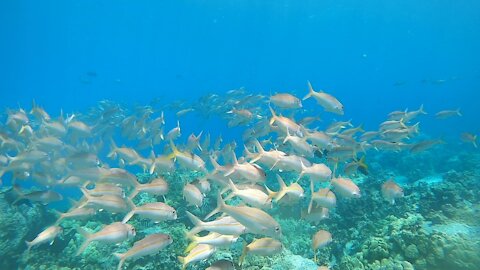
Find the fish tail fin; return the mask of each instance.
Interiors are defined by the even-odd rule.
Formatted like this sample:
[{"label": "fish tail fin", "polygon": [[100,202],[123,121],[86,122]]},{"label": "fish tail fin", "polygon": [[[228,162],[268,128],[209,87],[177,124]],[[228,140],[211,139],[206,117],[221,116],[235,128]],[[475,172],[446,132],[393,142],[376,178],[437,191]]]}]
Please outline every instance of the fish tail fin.
[{"label": "fish tail fin", "polygon": [[197,233],[203,230],[203,226],[204,222],[199,219],[199,218],[192,214],[188,211],[186,211],[187,216],[194,226],[195,227],[191,229],[189,233],[187,233],[187,237],[191,237]]},{"label": "fish tail fin", "polygon": [[59,216],[54,225],[56,225],[60,224],[64,217],[64,213],[62,213],[59,211],[55,209],[52,209],[55,214]]},{"label": "fish tail fin", "polygon": [[107,156],[107,157],[115,159],[117,158],[117,152],[116,152],[118,148],[118,147],[113,139],[114,138],[110,138],[110,151],[108,155]]},{"label": "fish tail fin", "polygon": [[365,162],[365,156],[366,155],[362,156],[358,162],[358,164],[359,166],[364,168],[364,169],[368,170],[368,166]]},{"label": "fish tail fin", "polygon": [[283,141],[283,145],[284,144],[288,141],[290,140],[291,136],[289,132],[289,128],[287,126],[287,134],[284,139]]},{"label": "fish tail fin", "polygon": [[131,201],[139,192],[138,188],[135,188],[132,192],[128,197]]},{"label": "fish tail fin", "polygon": [[220,165],[219,164],[211,154],[210,156],[209,155],[210,159],[210,160],[214,168],[214,171],[211,173],[214,174],[215,172],[222,171],[225,169]]},{"label": "fish tail fin", "polygon": [[424,110],[424,106],[422,103],[419,109],[419,112],[423,114],[427,114],[428,113]]},{"label": "fish tail fin", "polygon": [[460,110],[460,108],[457,108],[456,112],[458,116],[463,116],[463,115]]},{"label": "fish tail fin", "polygon": [[305,96],[304,96],[302,100],[305,100],[311,97],[312,97],[312,96],[314,93],[314,91],[312,86],[310,82],[311,81],[307,81],[308,86],[309,90],[308,94]]},{"label": "fish tail fin", "polygon": [[179,256],[177,256],[177,257],[179,261],[182,265],[182,270],[185,270],[187,265],[185,259],[185,257]]},{"label": "fish tail fin", "polygon": [[185,236],[193,241],[189,243],[189,245],[185,248],[184,253],[188,253],[194,248],[198,245],[198,237],[196,235],[188,234]]},{"label": "fish tail fin", "polygon": [[222,198],[220,194],[218,194],[217,201],[217,207],[208,214],[205,218],[206,220],[217,213],[222,212],[222,210],[225,206],[225,203]]},{"label": "fish tail fin", "polygon": [[245,258],[247,254],[248,249],[246,244],[244,244],[242,251],[242,253],[239,259],[239,263],[237,263],[241,266],[242,265]]},{"label": "fish tail fin", "polygon": [[278,201],[282,199],[286,194],[288,190],[287,191],[287,187],[283,179],[277,173],[277,180],[279,184],[280,188],[280,189],[275,199],[275,201]]},{"label": "fish tail fin", "polygon": [[228,184],[230,188],[232,191],[232,193],[234,193],[238,192],[238,188],[236,186],[229,177],[228,182]]},{"label": "fish tail fin", "polygon": [[175,145],[173,141],[173,140],[170,139],[170,148],[171,146],[172,153],[167,156],[168,159],[172,159],[176,157],[180,152],[179,151]]},{"label": "fish tail fin", "polygon": [[80,247],[77,252],[76,255],[77,256],[81,255],[86,248],[87,248],[91,241],[91,235],[93,235],[84,229],[80,227],[78,229],[77,227],[77,232],[83,236],[85,238],[86,238],[85,240]]},{"label": "fish tail fin", "polygon": [[128,212],[124,218],[123,217],[122,223],[126,223],[132,218],[135,213],[135,209],[132,209],[129,213]]},{"label": "fish tail fin", "polygon": [[25,243],[27,246],[27,253],[30,251],[33,245],[32,242],[34,241],[28,242],[30,241],[25,241]]},{"label": "fish tail fin", "polygon": [[12,205],[14,205],[19,201],[25,198],[25,194],[21,191],[20,186],[16,184],[14,184],[12,188],[12,189],[18,196],[12,203]]},{"label": "fish tail fin", "polygon": [[275,192],[268,188],[268,186],[264,185],[267,191],[269,199],[273,198],[277,196],[278,192]]},{"label": "fish tail fin", "polygon": [[118,265],[117,270],[121,270],[123,266],[125,259],[125,254],[119,253],[114,253],[113,255],[120,260]]},{"label": "fish tail fin", "polygon": [[[261,158],[262,158],[265,152],[265,151],[262,146],[258,140],[255,140],[254,143],[258,153],[257,154],[251,161],[250,159],[250,163],[253,163],[257,161]],[[252,152],[252,156],[254,155]]]},{"label": "fish tail fin", "polygon": [[269,124],[272,125],[275,121],[277,117],[276,113],[275,112],[271,106],[269,106],[269,109],[272,115],[271,120],[270,118]]},{"label": "fish tail fin", "polygon": [[310,187],[311,193],[308,209],[307,213],[310,214],[313,204],[314,187],[313,179],[311,177],[310,179]]}]

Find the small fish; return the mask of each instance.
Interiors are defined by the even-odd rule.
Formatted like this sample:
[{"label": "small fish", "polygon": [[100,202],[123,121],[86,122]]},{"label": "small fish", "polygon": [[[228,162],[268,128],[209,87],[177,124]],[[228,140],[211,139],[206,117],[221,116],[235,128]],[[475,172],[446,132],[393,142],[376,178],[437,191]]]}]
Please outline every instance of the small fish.
[{"label": "small fish", "polygon": [[61,213],[55,210],[54,211],[55,213],[59,215],[59,217],[55,223],[57,225],[61,223],[64,219],[76,219],[89,217],[95,215],[96,212],[95,209],[89,208],[74,208],[65,213]]},{"label": "small fish", "polygon": [[312,209],[311,210],[309,214],[308,211],[304,209],[302,209],[301,214],[301,218],[306,220],[307,221],[315,223],[317,226],[322,220],[330,218],[329,217],[329,208],[323,207],[316,207]]},{"label": "small fish", "polygon": [[170,144],[172,151],[172,153],[167,157],[171,159],[173,158],[183,167],[187,169],[193,170],[195,171],[206,172],[205,163],[201,158],[193,153],[187,153],[181,152],[177,149],[172,140],[170,140]]},{"label": "small fish", "polygon": [[359,198],[361,197],[361,193],[359,188],[358,187],[351,179],[347,178],[333,178],[330,184],[334,187],[334,191],[339,194],[343,197],[350,198]]},{"label": "small fish", "polygon": [[50,245],[53,244],[54,240],[59,234],[63,232],[63,231],[62,227],[54,225],[47,228],[36,236],[32,241],[25,241],[25,242],[27,246],[27,253],[34,246],[36,246],[50,241]]},{"label": "small fish", "polygon": [[157,222],[169,220],[177,220],[177,214],[176,210],[172,207],[164,203],[160,202],[154,202],[152,203],[148,203],[138,206],[132,205],[132,210],[126,215],[122,221],[122,223],[126,223],[130,220],[132,216],[136,214],[140,216],[151,220]]},{"label": "small fish", "polygon": [[194,109],[192,108],[186,108],[188,109],[184,109],[177,112],[176,115],[177,117],[181,117],[190,112],[194,111]]},{"label": "small fish", "polygon": [[163,196],[167,194],[169,190],[169,187],[168,182],[166,182],[163,178],[159,177],[154,179],[149,183],[143,184],[136,182],[138,184],[136,184],[134,189],[129,196],[130,199],[133,199],[138,193],[143,192],[155,195]]},{"label": "small fish", "polygon": [[56,192],[52,190],[39,191],[35,191],[28,193],[24,194],[20,189],[18,186],[14,185],[13,190],[20,196],[11,204],[14,204],[21,200],[25,199],[33,202],[37,202],[45,205],[49,203],[63,200],[63,196],[59,193]]},{"label": "small fish", "polygon": [[469,143],[472,143],[475,148],[478,148],[476,140],[477,140],[477,135],[475,134],[464,132],[466,133],[462,133],[461,136],[462,141]]},{"label": "small fish", "polygon": [[312,248],[314,252],[314,259],[315,263],[317,261],[316,254],[317,249],[318,249],[322,248],[326,246],[330,243],[332,242],[332,236],[330,232],[324,230],[320,230],[314,234],[312,238]]},{"label": "small fish", "polygon": [[200,244],[196,246],[184,257],[180,256],[177,257],[182,265],[182,270],[185,270],[188,265],[193,263],[207,259],[216,251],[216,247],[206,244]]},{"label": "small fish", "polygon": [[437,119],[444,119],[456,116],[462,116],[462,115],[459,108],[455,110],[444,110],[436,113],[435,115]]},{"label": "small fish", "polygon": [[124,263],[127,259],[133,259],[154,254],[165,248],[169,245],[173,243],[173,240],[171,236],[167,234],[158,233],[156,234],[152,234],[145,236],[145,238],[134,243],[133,247],[128,250],[127,252],[123,253],[114,253],[114,255],[120,260],[118,265],[117,270],[121,270]]},{"label": "small fish", "polygon": [[[272,208],[272,199],[268,195],[261,191],[253,188],[238,189],[234,183],[229,178],[228,180],[229,186],[232,192],[225,200],[227,200],[235,196],[240,198],[246,203],[257,208],[270,209]],[[208,215],[213,217],[213,214]]]},{"label": "small fish", "polygon": [[192,205],[197,207],[198,208],[202,206],[204,197],[202,193],[195,185],[188,183],[184,186],[183,191],[183,196],[189,205]]},{"label": "small fish", "polygon": [[310,82],[308,80],[309,93],[302,99],[305,100],[311,97],[315,98],[316,100],[325,110],[326,111],[341,115],[345,114],[344,113],[344,106],[334,97],[333,96],[322,91],[318,92],[315,92]]},{"label": "small fish", "polygon": [[325,207],[330,209],[335,208],[336,204],[336,197],[334,193],[328,188],[323,188],[325,189],[321,189],[316,192],[312,192],[308,210],[308,213],[311,213],[312,205],[313,207],[313,202],[315,202],[317,206]]},{"label": "small fish", "polygon": [[264,235],[277,238],[281,237],[282,233],[281,228],[277,221],[267,213],[257,208],[250,207],[246,206],[234,206],[226,205],[220,195],[218,195],[217,204],[218,212],[223,212],[231,216],[236,220],[247,228],[250,232]]},{"label": "small fish", "polygon": [[270,195],[275,197],[275,201],[280,201],[284,196],[288,196],[291,199],[296,200],[293,198],[297,198],[297,200],[298,200],[304,197],[304,191],[302,187],[296,182],[294,182],[289,186],[287,186],[282,178],[277,173],[277,180],[279,184],[280,190]]},{"label": "small fish", "polygon": [[438,140],[427,140],[423,141],[413,144],[410,148],[410,152],[413,153],[423,152],[424,151],[434,147],[434,146],[442,144],[446,144],[444,143],[446,142],[440,139],[436,139]]},{"label": "small fish", "polygon": [[381,191],[382,195],[386,201],[387,200],[391,205],[395,204],[395,199],[400,198],[404,196],[403,189],[396,183],[392,180],[389,180],[382,184]]},{"label": "small fish", "polygon": [[190,213],[191,212],[186,211],[187,216],[192,223],[195,227],[191,229],[188,235],[194,235],[200,232],[205,231],[214,232],[223,235],[240,235],[246,232],[245,226],[241,224],[233,218],[229,216],[224,216],[219,218],[213,221],[205,222],[202,221],[197,217]]},{"label": "small fish", "polygon": [[165,139],[168,140],[175,140],[181,136],[181,131],[179,121],[177,121],[177,126],[174,128],[173,128],[166,134]]},{"label": "small fish", "polygon": [[94,196],[90,195],[86,189],[80,188],[86,200],[77,207],[80,208],[87,207],[91,208],[96,209],[101,211],[104,210],[114,213],[120,213],[128,211],[128,206],[123,197],[118,196],[114,195],[108,195]]},{"label": "small fish", "polygon": [[136,230],[132,225],[119,222],[116,222],[111,224],[107,225],[99,231],[95,233],[91,233],[87,231],[80,227],[77,230],[85,239],[84,243],[80,247],[77,252],[77,256],[83,253],[90,243],[94,241],[98,241],[104,243],[109,243],[114,244],[122,242],[128,239],[133,238],[136,234]]},{"label": "small fish", "polygon": [[271,238],[260,238],[262,239],[257,239],[253,241],[253,242],[249,244],[244,246],[242,253],[242,254],[239,259],[239,265],[243,265],[242,264],[247,254],[251,254],[263,256],[269,256],[277,254],[281,252],[283,248],[283,246],[281,242],[275,239]]},{"label": "small fish", "polygon": [[286,109],[297,109],[302,107],[302,105],[301,100],[294,96],[290,94],[286,93],[280,93],[274,95],[270,97],[270,102],[277,106],[278,107]]},{"label": "small fish", "polygon": [[236,242],[238,240],[238,236],[234,235],[222,235],[214,232],[204,236],[188,235],[188,236],[192,241],[186,249],[185,252],[188,252],[196,246],[196,245],[201,244],[206,244],[211,245],[215,247],[228,247],[232,244]]},{"label": "small fish", "polygon": [[204,270],[235,270],[235,268],[234,263],[228,260],[223,259],[213,263],[207,268]]}]

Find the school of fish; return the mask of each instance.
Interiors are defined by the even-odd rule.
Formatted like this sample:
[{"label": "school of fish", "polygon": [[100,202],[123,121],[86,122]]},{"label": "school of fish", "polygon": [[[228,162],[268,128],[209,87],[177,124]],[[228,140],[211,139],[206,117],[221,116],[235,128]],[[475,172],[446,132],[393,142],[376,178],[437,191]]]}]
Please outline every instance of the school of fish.
[{"label": "school of fish", "polygon": [[[309,81],[306,96],[302,99],[288,93],[278,93],[269,97],[249,93],[242,89],[231,90],[224,95],[210,94],[201,98],[192,105],[179,102],[158,108],[151,106],[135,107],[132,111],[115,102],[103,101],[86,113],[64,114],[54,118],[35,102],[29,112],[23,109],[8,110],[5,123],[0,127],[0,177],[11,179],[12,189],[17,195],[16,204],[23,200],[43,204],[64,200],[66,196],[55,190],[64,187],[75,187],[84,195],[77,201],[71,200],[71,209],[64,213],[58,213],[58,219],[33,239],[26,242],[26,251],[46,243],[51,243],[62,234],[62,222],[67,219],[93,219],[101,211],[113,214],[121,214],[123,218],[93,233],[81,227],[76,230],[84,239],[76,254],[80,257],[93,241],[113,245],[132,239],[137,240],[127,252],[110,254],[118,259],[118,270],[122,269],[125,262],[162,251],[175,241],[170,235],[160,233],[147,235],[142,239],[136,239],[136,229],[128,222],[136,218],[159,222],[175,222],[181,216],[186,216],[191,222],[191,230],[185,234],[190,241],[185,254],[175,254],[184,268],[206,259],[220,249],[227,249],[246,234],[255,234],[255,240],[244,244],[243,253],[235,264],[242,265],[247,255],[270,256],[282,252],[282,227],[269,212],[276,207],[298,207],[302,218],[316,225],[327,218],[338,202],[337,197],[354,200],[364,195],[352,176],[369,173],[366,158],[368,151],[400,151],[421,152],[444,143],[441,139],[425,140],[415,139],[420,132],[418,118],[426,114],[422,105],[418,110],[403,110],[391,112],[377,130],[365,131],[361,125],[354,127],[350,121],[335,121],[325,128],[320,130],[318,112],[305,115],[302,104],[314,99],[325,112],[344,115],[344,105],[334,96],[322,91],[316,91]],[[227,122],[228,127],[244,126],[243,143],[226,142],[220,137],[213,139],[207,131],[199,131],[186,137],[182,134],[181,117],[195,113],[205,118],[219,116]],[[173,174],[177,170],[197,172],[201,177],[185,183],[182,193],[188,211],[181,214],[168,204],[169,183],[162,175]],[[404,196],[402,187],[392,179],[387,179],[379,189],[386,202],[393,204]],[[312,248],[315,254],[335,240],[335,235],[319,229],[312,237]],[[157,197],[157,202],[135,205],[132,200],[140,193],[148,193]],[[459,109],[442,111],[435,114],[438,119],[462,116]],[[234,263],[227,260],[220,260],[207,269],[234,269]],[[133,172],[139,170],[152,175],[149,183],[140,183]],[[477,147],[477,135],[464,132],[460,139]],[[178,121],[166,123],[163,110],[175,110]],[[35,184],[39,189],[32,192],[24,192],[21,186],[26,182]],[[204,217],[195,216],[192,212],[201,208],[210,213]],[[205,204],[205,197],[215,198],[215,208]],[[266,181],[269,176],[277,180],[278,189]],[[240,204],[231,203],[233,198],[240,200]],[[286,173],[297,177],[287,178]],[[293,117],[302,113],[303,118]]]}]

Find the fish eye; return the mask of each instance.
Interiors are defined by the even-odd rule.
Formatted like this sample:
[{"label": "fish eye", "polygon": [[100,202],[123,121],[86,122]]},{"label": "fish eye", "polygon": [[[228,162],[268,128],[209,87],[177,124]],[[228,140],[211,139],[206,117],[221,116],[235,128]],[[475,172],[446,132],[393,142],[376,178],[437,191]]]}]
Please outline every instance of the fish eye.
[{"label": "fish eye", "polygon": [[174,210],[171,212],[174,214],[176,214],[176,211]]},{"label": "fish eye", "polygon": [[275,227],[275,231],[278,232],[280,231],[280,228],[279,227]]}]

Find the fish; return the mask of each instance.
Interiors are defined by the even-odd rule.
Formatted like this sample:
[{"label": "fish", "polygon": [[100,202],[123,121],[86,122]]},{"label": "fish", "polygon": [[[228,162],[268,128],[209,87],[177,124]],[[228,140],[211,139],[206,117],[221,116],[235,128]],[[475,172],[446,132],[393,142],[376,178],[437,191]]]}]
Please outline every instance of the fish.
[{"label": "fish", "polygon": [[124,189],[116,185],[109,183],[96,183],[94,188],[87,191],[92,196],[112,195],[121,197],[125,197]]},{"label": "fish", "polygon": [[235,270],[235,268],[234,263],[228,260],[223,259],[213,263],[208,267],[204,270]]},{"label": "fish", "polygon": [[[85,201],[80,204],[78,208],[86,207],[96,209],[101,211],[105,210],[114,213],[119,213],[126,212],[129,208],[123,197],[115,195],[108,195],[94,196],[90,195],[86,189],[82,187],[81,190],[84,196]],[[128,198],[125,199],[129,200]]]},{"label": "fish", "polygon": [[309,158],[313,158],[314,154],[314,150],[311,145],[307,142],[306,138],[303,138],[295,136],[290,135],[288,128],[287,129],[287,136],[284,137],[283,144],[284,144],[288,142],[289,144],[296,153],[305,157]]},{"label": "fish", "polygon": [[54,202],[63,200],[63,196],[59,193],[52,190],[32,191],[34,192],[27,193],[23,193],[18,186],[15,185],[13,188],[14,190],[18,195],[18,198],[11,204],[16,204],[18,201],[26,199],[26,200],[34,202],[37,202],[45,205]]},{"label": "fish", "polygon": [[200,244],[196,246],[184,257],[180,256],[177,257],[182,265],[182,270],[185,270],[188,265],[202,260],[208,259],[216,250],[214,246],[206,244]]},{"label": "fish", "polygon": [[163,196],[169,193],[169,187],[168,182],[166,182],[162,177],[158,177],[150,181],[150,183],[141,184],[137,181],[135,186],[132,192],[130,193],[129,198],[131,199],[135,198],[138,193],[143,192],[155,195]]},{"label": "fish", "polygon": [[192,205],[197,207],[198,208],[202,206],[203,204],[204,195],[202,193],[195,185],[188,183],[184,186],[183,191],[183,196],[189,205]]},{"label": "fish", "polygon": [[314,261],[317,262],[316,253],[317,250],[326,246],[332,242],[332,236],[330,232],[323,230],[319,230],[313,235],[312,240],[312,248],[314,252]]},{"label": "fish", "polygon": [[181,131],[179,121],[177,121],[177,126],[174,128],[173,128],[166,134],[165,139],[168,140],[172,141],[175,140],[181,136]]},{"label": "fish", "polygon": [[188,153],[180,152],[176,147],[172,140],[170,140],[170,144],[172,151],[172,153],[167,157],[171,159],[173,158],[183,167],[187,169],[193,170],[195,171],[206,172],[205,163],[200,157],[193,153]]},{"label": "fish", "polygon": [[343,197],[350,198],[359,198],[361,197],[361,193],[359,188],[358,187],[351,179],[347,178],[334,178],[331,180],[331,184],[334,188],[334,191]]},{"label": "fish", "polygon": [[193,133],[188,137],[187,145],[186,149],[189,151],[192,151],[196,149],[197,147],[200,151],[204,151],[203,150],[200,144],[200,139],[203,132],[202,130],[196,137]]},{"label": "fish", "polygon": [[313,202],[315,202],[317,206],[325,207],[330,209],[335,208],[336,204],[336,195],[328,188],[322,188],[324,189],[320,189],[316,192],[315,193],[312,188],[312,191],[312,192],[309,205],[308,212],[310,215],[313,204]]},{"label": "fish", "polygon": [[[232,198],[235,196],[240,198],[246,203],[254,207],[265,209],[272,209],[272,199],[268,195],[261,191],[257,189],[251,188],[238,189],[234,183],[229,178],[228,180],[229,186],[232,192],[225,200]],[[209,216],[213,216],[215,214],[209,214]]]},{"label": "fish", "polygon": [[144,218],[146,218],[156,222],[171,220],[177,220],[177,211],[172,207],[164,203],[160,202],[153,202],[151,203],[147,203],[140,206],[131,205],[132,210],[126,215],[122,221],[122,223],[126,223],[130,220],[132,216],[136,214]]},{"label": "fish", "polygon": [[281,108],[288,109],[295,109],[302,108],[302,105],[301,100],[294,96],[290,94],[286,93],[279,93],[270,97],[270,102],[276,106]]},{"label": "fish", "polygon": [[280,238],[282,235],[282,231],[280,226],[276,220],[264,211],[257,208],[245,206],[231,206],[225,204],[222,198],[219,193],[217,200],[217,212],[223,212],[232,217],[247,228],[250,232],[276,238]]},{"label": "fish", "polygon": [[320,221],[324,220],[329,218],[329,208],[323,207],[316,207],[311,209],[310,213],[308,213],[308,210],[302,209],[301,214],[301,218],[309,222],[312,222],[318,225]]},{"label": "fish", "polygon": [[104,227],[99,231],[95,233],[91,233],[80,227],[77,229],[78,233],[82,235],[86,239],[83,243],[79,248],[76,254],[77,256],[83,253],[90,243],[94,241],[98,241],[103,243],[107,243],[114,244],[122,242],[128,239],[133,238],[136,234],[136,230],[132,225],[119,222],[115,222]]},{"label": "fish", "polygon": [[123,253],[114,253],[114,256],[120,260],[118,265],[117,270],[121,270],[123,265],[125,261],[129,259],[133,259],[154,254],[160,251],[165,248],[169,245],[173,243],[173,239],[170,235],[161,233],[155,233],[157,234],[152,234],[145,236],[145,238],[134,243],[133,247],[128,250],[127,252]]},{"label": "fish", "polygon": [[32,241],[25,241],[25,242],[27,246],[27,253],[34,246],[49,242],[50,244],[51,245],[59,234],[63,232],[63,228],[59,226],[55,225],[54,225],[47,228],[36,236]]},{"label": "fish", "polygon": [[269,122],[270,126],[272,126],[275,122],[280,131],[284,134],[286,134],[288,130],[297,136],[302,137],[304,136],[304,129],[292,119],[279,115],[276,114],[274,110],[270,107],[269,108],[272,115],[272,116]]},{"label": "fish", "polygon": [[186,211],[187,216],[194,226],[187,235],[194,235],[198,233],[203,231],[207,231],[217,233],[223,235],[240,235],[246,233],[246,227],[238,222],[233,217],[229,216],[224,216],[212,221],[206,222],[202,221],[197,217],[188,211]]},{"label": "fish", "polygon": [[395,204],[395,199],[400,198],[402,198],[404,195],[403,189],[395,182],[392,180],[388,180],[382,184],[381,189],[381,193],[384,199],[387,200],[391,205]]},{"label": "fish", "polygon": [[440,139],[435,139],[437,140],[429,140],[421,141],[412,145],[411,144],[410,151],[412,153],[416,153],[425,151],[432,148],[436,146],[436,145],[445,144],[445,141],[444,141]]},{"label": "fish", "polygon": [[234,173],[239,175],[243,178],[247,180],[249,182],[255,183],[262,182],[262,183],[266,181],[266,174],[264,170],[259,166],[255,164],[252,164],[247,162],[239,163],[236,157],[235,153],[232,153],[233,160],[234,162],[232,168],[223,175],[226,177],[228,177]]},{"label": "fish", "polygon": [[283,152],[278,150],[273,150],[265,151],[264,149],[258,140],[255,140],[254,143],[258,153],[248,162],[253,163],[257,162],[270,168],[273,168],[281,158],[282,157],[286,155],[287,154]]},{"label": "fish", "polygon": [[279,240],[271,238],[259,238],[261,239],[256,239],[249,244],[244,246],[243,251],[242,249],[242,254],[239,259],[239,265],[242,265],[245,258],[247,254],[251,254],[263,256],[269,256],[274,255],[280,253],[283,249],[283,245]]},{"label": "fish", "polygon": [[54,211],[59,217],[55,223],[55,225],[57,225],[61,223],[64,219],[73,219],[86,218],[95,215],[96,211],[95,209],[89,208],[73,208],[68,211],[69,212],[63,213],[61,213],[56,210],[54,210]]},{"label": "fish", "polygon": [[465,132],[461,134],[461,137],[462,141],[469,143],[472,143],[475,148],[479,148],[478,147],[476,140],[477,142],[477,135],[471,133]]},{"label": "fish", "polygon": [[325,110],[325,111],[334,113],[339,115],[343,115],[344,113],[344,106],[333,96],[322,91],[319,92],[315,92],[310,82],[308,80],[309,93],[302,99],[305,100],[311,97],[315,98],[315,99]]},{"label": "fish", "polygon": [[188,252],[192,250],[196,245],[201,244],[206,244],[211,245],[218,248],[221,247],[229,247],[229,246],[237,241],[239,237],[235,235],[223,235],[213,232],[205,236],[187,235],[192,241],[187,247],[184,252]]},{"label": "fish", "polygon": [[361,160],[355,160],[345,165],[344,170],[345,175],[351,175],[356,173],[357,171],[360,172],[365,175],[368,175],[368,166],[365,162],[365,156],[363,156],[359,159]]},{"label": "fish", "polygon": [[294,200],[296,199],[297,201],[304,197],[304,191],[301,185],[300,186],[297,182],[293,182],[290,186],[287,186],[281,176],[277,174],[276,176],[280,189],[278,192],[270,193],[271,195],[270,196],[275,198],[276,202],[280,201],[284,196],[289,196],[290,200]]},{"label": "fish", "polygon": [[445,119],[450,118],[456,116],[462,116],[462,113],[460,112],[460,108],[459,108],[455,110],[443,110],[436,113],[435,116],[438,119]]}]

